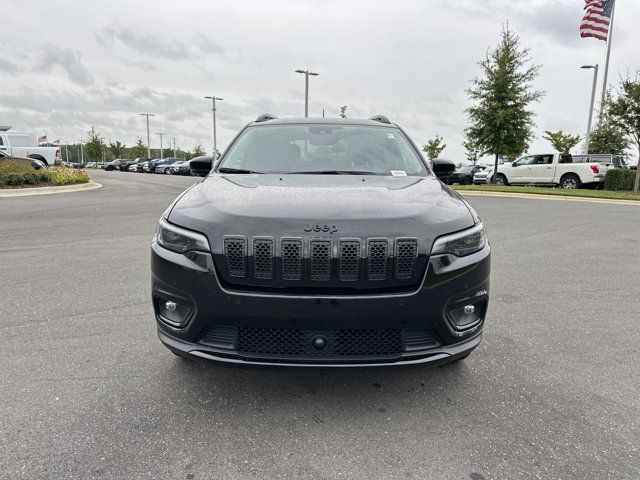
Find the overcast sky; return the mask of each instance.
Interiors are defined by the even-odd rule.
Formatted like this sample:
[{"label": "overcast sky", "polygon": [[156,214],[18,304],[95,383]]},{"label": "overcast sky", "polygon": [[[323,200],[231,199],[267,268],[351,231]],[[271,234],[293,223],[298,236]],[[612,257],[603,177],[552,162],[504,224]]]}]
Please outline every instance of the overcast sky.
[{"label": "overcast sky", "polygon": [[[380,112],[405,127],[418,144],[439,133],[448,145],[442,156],[462,160],[467,101],[465,91],[488,47],[497,44],[502,24],[507,21],[543,69],[534,86],[547,94],[535,107],[537,137],[529,151],[549,150],[549,144],[541,139],[542,131],[558,129],[585,134],[592,75],[578,66],[605,62],[606,43],[578,37],[583,0],[417,0],[373,1],[347,0],[192,0],[179,2],[111,0],[107,2],[69,1],[4,0],[0,21],[1,28],[0,83],[0,125],[12,125],[71,142],[84,138],[92,124],[106,140],[120,140],[131,146],[139,136],[146,140],[146,126],[140,112],[155,113],[150,130],[176,137],[179,146],[189,149],[200,143],[208,150],[212,144],[210,103],[202,96],[214,94],[225,99],[218,106],[218,148],[224,147],[242,126],[264,111],[279,116],[301,116],[304,112],[304,78],[292,70],[308,68],[320,73],[310,84],[310,116],[338,116],[340,105],[347,105],[350,117],[367,117]],[[640,67],[639,1],[618,0],[609,83]],[[159,147],[159,137],[152,134],[152,147]]]}]

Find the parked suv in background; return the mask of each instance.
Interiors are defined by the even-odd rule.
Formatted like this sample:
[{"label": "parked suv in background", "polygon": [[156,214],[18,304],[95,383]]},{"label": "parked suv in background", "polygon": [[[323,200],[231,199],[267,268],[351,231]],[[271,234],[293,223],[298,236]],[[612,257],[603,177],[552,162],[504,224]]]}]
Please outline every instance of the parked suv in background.
[{"label": "parked suv in background", "polygon": [[[446,362],[464,358],[480,343],[489,297],[490,249],[482,222],[465,200],[438,180],[404,131],[381,115],[367,120],[317,118],[281,119],[265,114],[240,131],[210,175],[181,194],[162,215],[152,246],[152,300],[160,340],[177,355],[235,363],[295,366],[364,366]],[[211,159],[190,162],[195,174],[208,173],[212,166]]]},{"label": "parked suv in background", "polygon": [[552,185],[567,189],[576,189],[584,185],[595,186],[603,184],[608,166],[597,162],[581,163],[574,163],[571,154],[549,153],[545,154],[530,154],[522,156],[509,165],[504,164],[497,167],[496,183],[505,185],[514,184]]}]

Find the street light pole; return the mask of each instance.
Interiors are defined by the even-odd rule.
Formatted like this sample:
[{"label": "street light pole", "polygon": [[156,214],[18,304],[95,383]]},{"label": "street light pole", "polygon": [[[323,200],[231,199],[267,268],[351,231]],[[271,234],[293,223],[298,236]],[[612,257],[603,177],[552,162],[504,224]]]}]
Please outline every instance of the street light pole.
[{"label": "street light pole", "polygon": [[176,144],[175,137],[172,137],[173,145],[173,156],[175,159],[176,155]]},{"label": "street light pole", "polygon": [[81,159],[80,163],[84,163],[83,148],[83,143],[84,142],[80,141],[80,145]]},{"label": "street light pole", "polygon": [[154,114],[144,113],[140,113],[141,116],[146,116],[147,137],[148,154],[147,158],[151,158],[150,147],[150,138],[149,121],[149,117],[151,116],[155,116]]},{"label": "street light pole", "polygon": [[596,90],[599,65],[595,64],[596,65],[584,65],[580,68],[585,69],[594,69],[592,89],[590,101],[590,106],[588,118],[588,122],[586,135],[585,142],[585,149],[584,153],[587,154],[589,153],[590,136],[591,130],[593,112],[595,96]]},{"label": "street light pole", "polygon": [[308,116],[308,102],[309,80],[309,76],[317,76],[320,74],[307,70],[303,70],[299,69],[294,71],[296,72],[294,73],[300,73],[305,75],[305,118],[309,117]]},{"label": "street light pole", "polygon": [[166,134],[164,133],[157,132],[156,134],[160,136],[160,159],[163,159],[163,136]]},{"label": "street light pole", "polygon": [[223,98],[217,97],[213,96],[206,96],[203,98],[212,100],[212,113],[213,135],[213,155],[214,161],[217,157],[217,146],[216,123],[216,100],[221,101],[223,100]]}]

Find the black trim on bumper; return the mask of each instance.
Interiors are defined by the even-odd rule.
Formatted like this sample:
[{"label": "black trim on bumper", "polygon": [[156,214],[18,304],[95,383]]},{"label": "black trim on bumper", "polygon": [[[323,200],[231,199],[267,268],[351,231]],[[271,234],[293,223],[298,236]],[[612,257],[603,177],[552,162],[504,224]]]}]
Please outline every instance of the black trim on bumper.
[{"label": "black trim on bumper", "polygon": [[331,361],[319,359],[312,362],[303,360],[297,361],[292,360],[262,359],[251,358],[215,349],[210,349],[202,345],[185,342],[168,335],[158,328],[158,336],[162,343],[173,352],[182,356],[233,364],[290,367],[310,367],[319,368],[392,366],[423,364],[438,364],[447,363],[465,356],[477,347],[481,341],[483,335],[479,334],[458,344],[402,355],[392,359],[369,358],[369,359]]}]

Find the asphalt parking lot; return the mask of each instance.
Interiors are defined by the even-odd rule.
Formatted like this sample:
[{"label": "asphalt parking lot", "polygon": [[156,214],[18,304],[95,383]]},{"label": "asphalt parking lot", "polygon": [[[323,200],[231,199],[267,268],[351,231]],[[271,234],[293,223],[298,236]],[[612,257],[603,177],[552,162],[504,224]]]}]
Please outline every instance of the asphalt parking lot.
[{"label": "asphalt parking lot", "polygon": [[542,200],[468,197],[486,223],[493,248],[492,298],[483,343],[467,360],[450,366],[328,371],[240,369],[186,361],[172,355],[156,338],[149,292],[149,244],[158,219],[173,198],[197,178],[96,171],[91,176],[105,188],[88,192],[0,199],[0,348],[0,478],[55,479],[123,478],[230,479],[367,479],[638,478],[640,474],[640,259],[640,206]]}]

